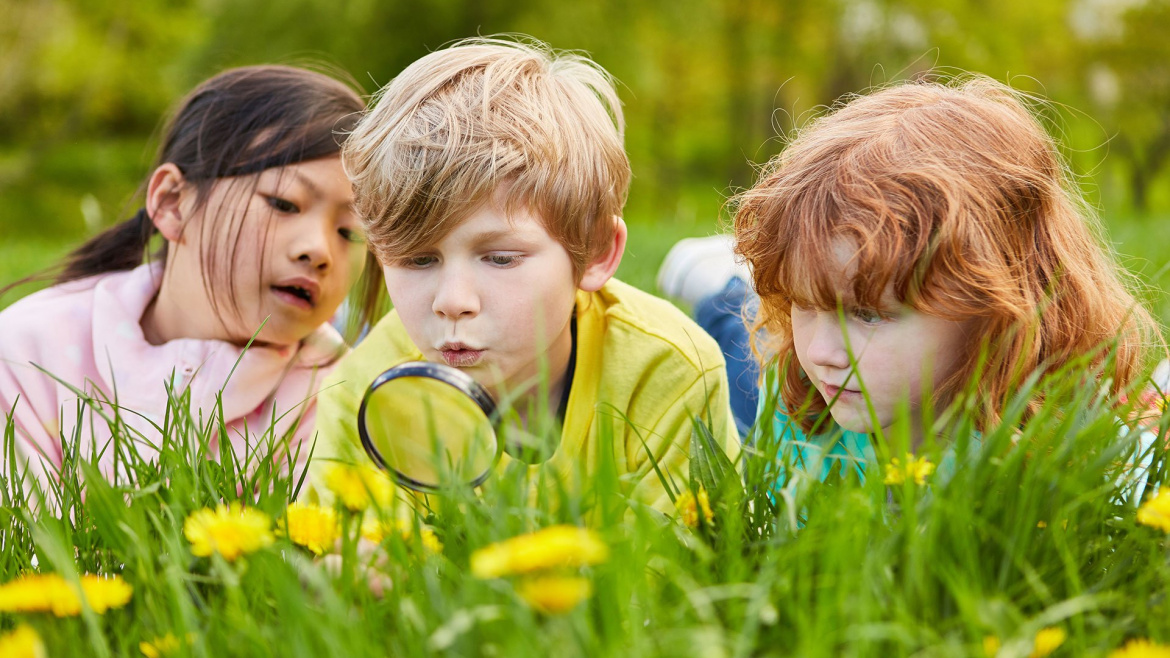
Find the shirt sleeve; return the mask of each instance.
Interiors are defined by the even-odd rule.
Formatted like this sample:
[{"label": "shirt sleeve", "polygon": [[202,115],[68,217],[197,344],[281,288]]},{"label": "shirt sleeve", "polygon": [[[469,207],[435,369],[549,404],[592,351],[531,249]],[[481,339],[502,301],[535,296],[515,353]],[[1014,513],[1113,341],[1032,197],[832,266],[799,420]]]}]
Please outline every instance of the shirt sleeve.
[{"label": "shirt sleeve", "polygon": [[707,424],[718,444],[734,464],[738,460],[739,446],[738,433],[731,414],[727,376],[724,368],[720,366],[705,371],[681,391],[674,400],[664,405],[664,412],[652,428],[631,428],[627,433],[627,457],[635,482],[632,492],[632,498],[666,514],[674,514],[674,505],[663,483],[664,478],[671,482],[675,492],[687,488],[690,478],[690,449],[695,418]]},{"label": "shirt sleeve", "polygon": [[325,475],[336,463],[355,464],[367,459],[364,454],[357,429],[357,414],[361,395],[355,392],[355,385],[345,380],[341,367],[326,379],[318,395],[312,431],[304,446],[311,450],[311,459],[306,482],[297,499],[330,507],[333,502],[333,494],[323,485]]},{"label": "shirt sleeve", "polygon": [[14,465],[9,463],[9,441],[12,441],[17,473],[27,468],[29,477],[44,489],[50,477],[62,464],[57,398],[53,380],[30,365],[15,363],[0,356],[0,434],[3,438],[3,452],[0,456],[0,468],[6,478]]}]

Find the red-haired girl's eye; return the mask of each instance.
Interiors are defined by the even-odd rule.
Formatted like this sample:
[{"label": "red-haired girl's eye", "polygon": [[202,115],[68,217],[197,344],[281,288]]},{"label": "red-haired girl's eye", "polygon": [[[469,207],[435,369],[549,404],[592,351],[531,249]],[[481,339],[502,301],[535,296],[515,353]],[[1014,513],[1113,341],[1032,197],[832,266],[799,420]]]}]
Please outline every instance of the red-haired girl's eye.
[{"label": "red-haired girl's eye", "polygon": [[876,324],[880,322],[884,319],[880,312],[874,309],[863,307],[855,307],[850,311],[854,318],[864,324]]}]

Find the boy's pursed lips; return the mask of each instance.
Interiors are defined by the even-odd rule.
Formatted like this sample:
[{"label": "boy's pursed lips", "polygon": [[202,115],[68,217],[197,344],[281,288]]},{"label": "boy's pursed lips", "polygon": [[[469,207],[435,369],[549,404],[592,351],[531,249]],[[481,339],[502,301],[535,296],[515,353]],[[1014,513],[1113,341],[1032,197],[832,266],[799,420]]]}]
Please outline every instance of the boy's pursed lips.
[{"label": "boy's pursed lips", "polygon": [[476,365],[486,350],[472,347],[460,342],[448,342],[439,346],[438,350],[447,364],[454,367],[468,367]]}]

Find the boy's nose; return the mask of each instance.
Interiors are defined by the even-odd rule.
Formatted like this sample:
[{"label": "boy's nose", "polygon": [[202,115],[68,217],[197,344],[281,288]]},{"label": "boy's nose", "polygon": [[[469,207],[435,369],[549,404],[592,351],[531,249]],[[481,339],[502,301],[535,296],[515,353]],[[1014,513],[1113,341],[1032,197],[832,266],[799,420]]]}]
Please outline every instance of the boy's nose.
[{"label": "boy's nose", "polygon": [[462,270],[456,265],[444,265],[438,280],[432,307],[435,314],[448,319],[457,319],[475,316],[480,309],[480,301],[472,273]]}]

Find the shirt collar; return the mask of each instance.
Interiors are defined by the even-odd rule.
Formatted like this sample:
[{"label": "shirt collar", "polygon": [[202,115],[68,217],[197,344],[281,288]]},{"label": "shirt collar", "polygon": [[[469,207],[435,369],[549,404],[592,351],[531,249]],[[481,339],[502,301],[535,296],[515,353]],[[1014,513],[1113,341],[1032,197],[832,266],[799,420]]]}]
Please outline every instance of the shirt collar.
[{"label": "shirt collar", "polygon": [[140,322],[147,307],[157,294],[162,279],[163,263],[156,262],[100,278],[95,286],[92,335],[95,363],[105,389],[113,397],[116,391],[120,406],[130,409],[166,409],[166,381],[180,389],[191,386],[192,406],[209,409],[221,389],[224,418],[240,417],[257,408],[277,387],[290,367],[327,365],[336,360],[345,350],[344,340],[326,323],[296,346],[279,348],[251,346],[246,350],[226,341],[199,339],[178,339],[154,346],[146,340]]}]

